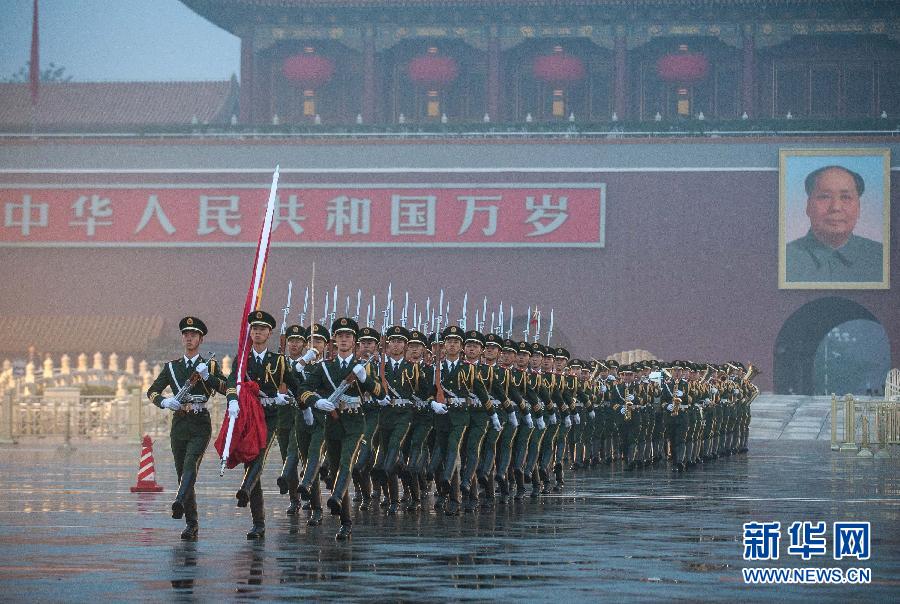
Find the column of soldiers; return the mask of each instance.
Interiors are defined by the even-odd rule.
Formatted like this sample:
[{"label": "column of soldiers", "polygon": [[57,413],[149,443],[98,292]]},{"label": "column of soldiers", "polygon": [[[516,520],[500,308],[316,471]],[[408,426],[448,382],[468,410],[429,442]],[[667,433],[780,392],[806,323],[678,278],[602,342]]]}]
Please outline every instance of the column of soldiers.
[{"label": "column of soldiers", "polygon": [[[433,492],[433,510],[451,516],[562,491],[566,472],[577,472],[599,464],[621,463],[626,471],[668,462],[674,473],[725,455],[747,452],[751,402],[759,391],[751,381],[754,370],[736,362],[715,365],[678,361],[646,361],[622,365],[614,361],[574,360],[564,347],[551,347],[451,325],[433,334],[392,324],[381,333],[348,317],[338,317],[329,325],[289,325],[283,355],[268,350],[268,340],[277,323],[270,314],[256,310],[247,317],[252,344],[245,376],[223,376],[214,360],[201,358],[198,351],[207,327],[195,316],[181,320],[184,357],[168,362],[147,393],[152,403],[174,413],[170,438],[180,485],[171,516],[187,520],[182,539],[197,539],[199,524],[193,484],[212,429],[206,402],[217,392],[227,395],[231,417],[240,413],[236,392],[239,379],[257,382],[268,431],[265,449],[246,468],[236,499],[238,507],[250,506],[252,522],[248,540],[265,536],[265,512],[260,478],[273,440],[277,439],[283,465],[277,482],[280,492],[289,496],[288,516],[305,513],[308,526],[320,526],[325,508],[339,519],[338,541],[352,538],[351,482],[360,512],[381,508],[389,515],[422,510]],[[323,509],[323,483],[330,494]],[[169,386],[174,396],[161,394]]]}]

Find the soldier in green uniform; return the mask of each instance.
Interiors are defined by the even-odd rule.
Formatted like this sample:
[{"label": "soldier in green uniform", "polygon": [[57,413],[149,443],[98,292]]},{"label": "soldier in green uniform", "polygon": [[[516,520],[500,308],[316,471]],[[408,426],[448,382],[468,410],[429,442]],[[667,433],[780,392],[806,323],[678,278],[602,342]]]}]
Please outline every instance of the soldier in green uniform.
[{"label": "soldier in green uniform", "polygon": [[387,355],[384,372],[387,395],[384,400],[388,403],[384,408],[380,417],[380,439],[373,474],[381,484],[387,486],[390,500],[387,513],[394,516],[399,510],[399,488],[398,481],[401,468],[402,444],[411,426],[415,397],[427,396],[427,390],[423,391],[422,373],[419,366],[406,360],[404,352],[411,333],[403,326],[395,325],[387,330]]},{"label": "soldier in green uniform", "polygon": [[[541,374],[544,388],[547,394],[545,413],[546,430],[542,441],[537,465],[538,477],[537,483],[541,488],[540,492],[546,494],[551,492],[549,473],[553,470],[553,463],[555,459],[555,449],[557,438],[561,425],[561,415],[559,407],[559,384],[560,378],[554,370],[555,362],[555,349],[547,347],[542,347],[543,356],[541,366]],[[533,488],[532,497],[535,497],[533,478]]]},{"label": "soldier in green uniform", "polygon": [[[298,494],[308,502],[309,513],[306,525],[313,527],[320,525],[322,521],[321,485],[318,478],[324,452],[325,440],[324,436],[326,412],[307,406],[297,416],[294,429],[298,458],[298,467],[303,469],[303,477],[297,487]],[[305,363],[296,363],[294,369],[302,386],[315,366],[323,360],[330,337],[328,330],[320,324],[312,324],[310,328],[309,344],[310,348],[304,356]]]},{"label": "soldier in green uniform", "polygon": [[524,341],[516,344],[515,366],[512,370],[512,381],[523,397],[523,402],[520,408],[524,421],[517,430],[513,444],[512,475],[516,488],[514,499],[518,501],[523,499],[525,492],[525,475],[529,449],[532,440],[536,438],[537,424],[544,422],[541,418],[543,404],[538,395],[537,385],[538,379],[530,367],[532,354],[531,347],[528,342]]},{"label": "soldier in green uniform", "polygon": [[563,466],[570,432],[574,423],[573,419],[574,401],[573,403],[574,380],[567,370],[567,366],[571,357],[569,351],[564,348],[558,347],[554,355],[554,373],[557,377],[555,390],[553,394],[560,417],[560,423],[554,443],[552,468],[555,476],[554,492],[560,492],[564,485]]},{"label": "soldier in green uniform", "polygon": [[[365,511],[370,509],[373,495],[372,482],[372,469],[375,461],[376,443],[376,435],[378,434],[380,413],[382,408],[381,402],[369,396],[364,396],[362,407],[362,412],[366,419],[365,430],[354,467],[352,473],[355,491],[354,501],[360,501],[360,510]],[[382,335],[372,327],[366,326],[360,328],[357,349],[359,359],[374,366],[378,366],[379,358],[378,344]]]},{"label": "soldier in green uniform", "polygon": [[[511,444],[519,425],[519,418],[515,410],[522,401],[522,397],[511,381],[511,375],[507,366],[498,362],[505,346],[502,337],[494,333],[484,334],[483,362],[481,366],[488,369],[488,379],[485,383],[492,398],[492,405],[498,418],[503,417],[501,430],[494,429],[487,432],[483,443],[477,473],[478,480],[484,490],[483,508],[492,509],[495,499],[495,465],[498,474],[502,474],[501,486],[506,484],[505,475],[509,465]],[[498,443],[501,455],[498,460]]]},{"label": "soldier in green uniform", "polygon": [[[445,328],[441,333],[443,360],[435,358],[435,363],[440,363],[440,382],[431,393],[431,398],[436,398],[438,386],[447,402],[443,404],[436,400],[432,401],[432,407],[437,416],[435,420],[436,438],[432,466],[435,477],[438,481],[441,495],[434,505],[440,510],[446,503],[444,510],[447,515],[459,515],[461,500],[460,456],[463,439],[470,425],[470,399],[477,400],[482,407],[490,405],[490,399],[473,363],[465,361],[460,357],[464,333],[458,326],[452,325]],[[481,440],[483,433],[476,439]],[[448,416],[444,422],[443,415]],[[476,405],[472,402],[471,409]]]},{"label": "soldier in green uniform", "polygon": [[[296,402],[291,396],[290,403],[278,406],[277,437],[283,463],[282,473],[277,482],[281,494],[289,494],[290,504],[286,511],[286,515],[298,515],[300,508],[300,500],[297,490],[299,479],[297,472],[299,461],[296,430],[301,420],[297,412]],[[298,384],[304,380],[303,367],[317,356],[315,350],[305,351],[307,340],[307,333],[305,328],[300,325],[292,325],[286,329],[286,349],[285,354],[289,370],[294,371]]]},{"label": "soldier in green uniform", "polygon": [[[197,540],[199,528],[197,506],[194,486],[201,461],[211,436],[211,418],[206,406],[208,401],[217,392],[225,394],[225,380],[215,360],[202,359],[198,350],[208,329],[199,318],[190,316],[182,319],[179,323],[184,351],[183,357],[167,362],[146,393],[150,402],[160,408],[172,410],[173,416],[170,432],[170,441],[180,488],[171,507],[173,518],[178,519],[185,516],[186,526],[180,536],[185,540]],[[163,397],[162,392],[167,387],[176,395],[195,373],[200,377],[180,400],[173,397]]]},{"label": "soldier in green uniform", "polygon": [[301,388],[300,402],[301,408],[314,407],[328,414],[325,428],[328,462],[332,477],[332,494],[326,502],[332,514],[340,517],[340,528],[335,537],[338,541],[351,539],[352,527],[348,490],[352,470],[365,429],[366,420],[361,411],[362,395],[366,393],[380,400],[385,394],[378,376],[373,373],[370,364],[362,362],[355,353],[359,328],[353,318],[339,317],[332,323],[332,334],[336,347],[336,353],[333,359],[320,363],[313,368]]},{"label": "soldier in green uniform", "polygon": [[515,479],[511,470],[515,449],[515,443],[520,430],[527,435],[523,438],[527,443],[533,424],[530,405],[525,393],[527,387],[525,373],[517,368],[518,343],[510,339],[504,339],[500,361],[500,365],[507,375],[503,378],[507,384],[507,397],[513,404],[509,412],[509,421],[505,422],[498,444],[495,474],[500,493],[499,503],[503,504],[508,503],[510,495],[510,485]]},{"label": "soldier in green uniform", "polygon": [[[253,462],[245,463],[245,473],[241,485],[236,494],[238,508],[250,505],[253,526],[247,534],[247,539],[259,539],[265,536],[265,511],[263,493],[260,480],[269,451],[276,432],[279,406],[289,403],[288,394],[297,396],[299,384],[292,369],[288,367],[285,357],[267,349],[267,342],[276,324],[274,317],[265,311],[252,311],[247,318],[250,328],[249,332],[252,345],[245,368],[247,378],[259,384],[259,400],[264,410],[267,427],[266,445]],[[235,363],[228,381],[227,395],[230,410],[238,406],[236,383],[246,377],[237,375],[239,363]],[[279,392],[285,387],[288,392]]]},{"label": "soldier in green uniform", "polygon": [[428,339],[421,331],[413,329],[410,334],[406,349],[406,361],[418,367],[419,377],[419,390],[412,394],[414,403],[409,434],[407,440],[406,460],[404,476],[408,497],[406,512],[414,512],[420,508],[423,496],[420,486],[424,475],[427,459],[427,441],[433,425],[431,404],[428,399],[434,383],[434,369],[423,361]]},{"label": "soldier in green uniform", "polygon": [[[464,345],[465,362],[474,368],[474,387],[470,390],[468,398],[469,414],[469,421],[465,436],[463,463],[463,469],[460,474],[460,482],[465,513],[473,513],[478,506],[478,494],[476,476],[482,449],[489,430],[493,429],[492,438],[499,434],[501,427],[494,405],[499,403],[497,396],[499,392],[499,384],[495,385],[496,378],[494,368],[482,362],[481,358],[484,350],[484,335],[476,330],[471,330],[466,333]],[[484,398],[477,395],[479,389],[483,392]]]},{"label": "soldier in green uniform", "polygon": [[540,494],[547,479],[546,464],[544,457],[547,445],[545,441],[549,442],[555,435],[557,420],[551,390],[555,376],[552,375],[552,357],[547,349],[539,343],[535,342],[531,344],[531,374],[529,378],[529,387],[535,391],[541,403],[541,409],[540,414],[535,422],[535,429],[529,445],[525,471],[525,477],[531,477],[532,490],[530,497],[535,500]]}]

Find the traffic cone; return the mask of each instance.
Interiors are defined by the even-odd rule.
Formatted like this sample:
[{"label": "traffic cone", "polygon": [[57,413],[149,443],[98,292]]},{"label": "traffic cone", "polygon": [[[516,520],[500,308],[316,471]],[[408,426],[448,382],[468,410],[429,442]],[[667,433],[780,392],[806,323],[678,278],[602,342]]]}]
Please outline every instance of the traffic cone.
[{"label": "traffic cone", "polygon": [[163,491],[163,487],[157,484],[155,480],[155,473],[152,446],[152,441],[149,435],[145,435],[142,442],[142,450],[140,459],[138,476],[136,485],[130,488],[131,492],[159,492]]}]

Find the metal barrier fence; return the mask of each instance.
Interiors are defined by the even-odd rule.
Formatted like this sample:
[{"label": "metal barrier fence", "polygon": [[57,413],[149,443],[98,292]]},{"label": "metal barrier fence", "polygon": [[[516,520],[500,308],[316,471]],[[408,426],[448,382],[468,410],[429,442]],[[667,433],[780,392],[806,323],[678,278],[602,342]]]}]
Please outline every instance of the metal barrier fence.
[{"label": "metal barrier fence", "polygon": [[831,450],[856,453],[860,457],[871,457],[882,458],[891,456],[891,446],[900,445],[900,402],[888,401],[858,400],[848,393],[840,400],[833,394],[831,405]]},{"label": "metal barrier fence", "polygon": [[[42,395],[16,396],[14,392],[7,392],[0,406],[0,443],[14,443],[23,438],[54,438],[61,437],[67,442],[72,439],[112,438],[133,438],[138,441],[146,434],[156,437],[168,434],[172,412],[160,409],[150,404],[142,392],[136,389],[124,397],[112,395],[82,395],[77,388],[49,388]],[[220,421],[225,411],[225,398],[216,396],[208,405],[214,423]]]}]

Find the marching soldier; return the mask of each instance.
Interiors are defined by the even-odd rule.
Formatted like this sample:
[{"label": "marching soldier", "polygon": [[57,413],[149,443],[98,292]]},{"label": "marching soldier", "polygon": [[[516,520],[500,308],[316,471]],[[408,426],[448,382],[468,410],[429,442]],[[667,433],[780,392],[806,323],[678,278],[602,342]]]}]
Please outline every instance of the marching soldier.
[{"label": "marching soldier", "polygon": [[[445,328],[441,334],[444,360],[435,359],[435,363],[440,363],[440,382],[430,395],[435,398],[438,386],[446,396],[446,405],[432,400],[432,408],[438,416],[448,415],[446,422],[435,419],[436,440],[434,454],[439,460],[433,465],[443,499],[439,498],[435,506],[442,506],[446,500],[445,514],[452,516],[459,514],[462,494],[461,489],[460,456],[463,439],[470,425],[470,401],[472,410],[478,405],[489,409],[490,399],[474,363],[461,359],[463,332],[459,327],[452,325]],[[480,441],[487,426],[474,439]],[[480,414],[476,416],[477,424],[481,421]]]},{"label": "marching soldier", "polygon": [[399,509],[399,487],[398,483],[402,453],[401,446],[411,426],[414,397],[428,396],[422,391],[423,381],[419,366],[406,360],[405,355],[406,347],[411,334],[404,326],[396,325],[389,328],[387,334],[387,358],[384,365],[385,384],[387,388],[387,396],[384,400],[389,403],[381,412],[379,444],[373,474],[383,486],[387,486],[389,497],[388,515],[396,515]]},{"label": "marching soldier", "polygon": [[[355,491],[354,501],[361,501],[360,510],[366,511],[370,508],[373,495],[371,474],[374,463],[377,444],[376,439],[378,432],[383,399],[379,401],[367,395],[363,398],[362,411],[365,416],[366,422],[365,430],[355,465],[352,472]],[[357,352],[360,359],[370,364],[377,364],[380,358],[378,350],[378,344],[382,336],[374,327],[360,327]]]},{"label": "marching soldier", "polygon": [[500,490],[500,504],[506,504],[510,495],[510,483],[514,479],[510,470],[513,460],[515,440],[519,431],[529,431],[533,426],[529,401],[525,397],[526,382],[524,373],[516,368],[516,359],[519,345],[511,339],[504,339],[500,362],[500,368],[506,374],[501,381],[506,384],[506,398],[512,401],[508,414],[509,420],[505,423],[499,439],[496,460],[495,476]]},{"label": "marching soldier", "polygon": [[[286,511],[286,515],[297,515],[300,510],[300,501],[297,489],[299,478],[297,474],[299,459],[297,447],[297,424],[300,419],[295,402],[291,396],[290,404],[278,405],[277,429],[276,433],[283,464],[282,474],[277,482],[281,494],[289,494],[290,504]],[[301,383],[305,379],[304,368],[307,363],[315,359],[316,354],[313,348],[304,355],[307,335],[306,329],[299,325],[292,325],[286,329],[286,349],[285,354],[289,370],[294,371],[297,382]]]},{"label": "marching soldier", "polygon": [[263,311],[252,311],[247,318],[250,328],[249,333],[252,346],[246,366],[246,376],[237,376],[238,362],[234,367],[228,381],[227,397],[229,401],[229,411],[238,407],[237,392],[236,388],[238,380],[251,379],[259,385],[259,399],[264,411],[267,430],[266,445],[253,462],[245,463],[245,473],[241,485],[236,494],[238,508],[250,506],[253,525],[247,534],[247,539],[259,539],[265,536],[265,509],[262,489],[260,480],[272,441],[275,436],[278,420],[278,408],[289,403],[288,394],[298,397],[299,384],[292,369],[288,367],[284,356],[268,350],[267,342],[277,323],[272,315]]},{"label": "marching soldier", "polygon": [[468,396],[469,413],[469,422],[465,437],[465,452],[460,480],[465,513],[473,513],[478,505],[478,493],[476,475],[479,465],[481,453],[490,428],[492,428],[491,438],[496,437],[502,429],[495,408],[501,404],[498,398],[499,388],[493,367],[486,364],[481,360],[485,345],[485,336],[475,329],[467,332],[464,344],[465,362],[474,368],[474,383],[484,392],[485,400],[477,395],[473,387]]},{"label": "marching soldier", "polygon": [[522,403],[521,395],[511,382],[511,377],[508,367],[498,361],[505,347],[512,347],[513,343],[508,340],[506,344],[501,337],[493,333],[484,335],[484,347],[482,368],[488,369],[488,379],[485,384],[493,398],[493,406],[498,417],[503,414],[502,430],[493,429],[488,432],[483,443],[477,472],[478,480],[485,492],[483,508],[492,509],[495,498],[495,474],[501,477],[503,500],[507,490],[505,477],[510,461],[511,444],[520,423],[516,411],[517,405]]},{"label": "marching soldier", "polygon": [[[179,322],[184,350],[183,357],[167,362],[147,391],[150,402],[160,408],[170,410],[174,413],[170,433],[170,441],[180,488],[171,507],[172,517],[176,519],[185,518],[186,526],[181,535],[182,540],[197,540],[199,528],[195,489],[195,482],[201,461],[211,436],[211,420],[207,405],[208,399],[218,393],[225,394],[225,379],[215,361],[202,358],[199,348],[207,331],[206,325],[197,317],[187,316]],[[194,378],[194,382],[181,397],[163,397],[162,392],[168,386],[175,396]]]},{"label": "marching soldier", "polygon": [[[302,410],[295,425],[295,433],[297,446],[299,467],[303,467],[303,475],[297,487],[300,498],[308,501],[309,511],[307,526],[313,527],[321,525],[322,519],[321,487],[319,474],[323,459],[325,444],[325,426],[327,413],[317,408],[300,405]],[[300,368],[302,377],[301,388],[316,367],[325,357],[325,352],[330,339],[329,331],[319,323],[311,324],[309,340],[310,349],[305,356],[307,364]]]},{"label": "marching soldier", "polygon": [[524,417],[524,425],[520,423],[513,445],[512,474],[516,485],[515,500],[522,500],[525,494],[525,482],[527,467],[530,446],[533,440],[539,438],[536,433],[543,430],[543,420],[541,416],[543,409],[543,403],[538,394],[539,375],[530,366],[532,358],[532,349],[528,342],[523,341],[516,344],[516,365],[512,372],[512,379],[514,384],[523,396],[523,403],[520,407]]},{"label": "marching soldier", "polygon": [[432,429],[432,411],[428,397],[434,382],[434,369],[423,361],[428,338],[415,328],[410,334],[406,349],[406,361],[418,367],[419,374],[419,391],[412,394],[414,403],[409,434],[407,442],[405,479],[408,497],[406,512],[413,512],[420,508],[423,495],[420,488],[420,483],[424,476],[428,452],[427,441]]},{"label": "marching soldier", "polygon": [[352,470],[365,429],[366,420],[361,411],[362,396],[366,392],[378,400],[384,396],[381,382],[373,373],[370,364],[361,362],[355,353],[359,328],[352,318],[342,317],[335,320],[332,325],[332,335],[336,348],[334,358],[316,365],[301,388],[300,403],[302,408],[314,407],[328,413],[325,430],[326,440],[326,452],[331,473],[332,495],[326,502],[332,514],[340,517],[340,528],[335,536],[336,540],[350,540],[352,533],[352,523],[348,490]]}]

